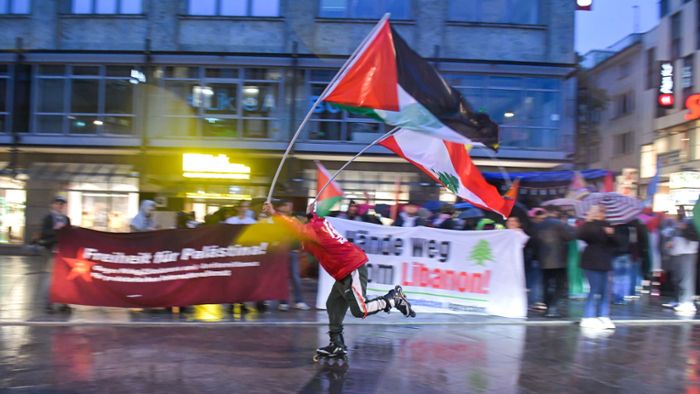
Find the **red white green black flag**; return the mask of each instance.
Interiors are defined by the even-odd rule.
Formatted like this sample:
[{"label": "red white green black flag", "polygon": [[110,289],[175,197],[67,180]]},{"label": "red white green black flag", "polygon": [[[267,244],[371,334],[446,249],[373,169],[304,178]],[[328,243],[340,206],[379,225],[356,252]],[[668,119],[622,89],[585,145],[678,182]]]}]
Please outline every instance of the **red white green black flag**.
[{"label": "red white green black flag", "polygon": [[388,20],[382,20],[374,29],[368,38],[321,99],[338,105],[349,111],[375,118],[393,126],[418,132],[442,139],[463,144],[481,146],[497,149],[499,141],[499,128],[486,114],[475,112],[459,91],[451,87],[439,74],[436,69],[409,47],[391,26]]}]

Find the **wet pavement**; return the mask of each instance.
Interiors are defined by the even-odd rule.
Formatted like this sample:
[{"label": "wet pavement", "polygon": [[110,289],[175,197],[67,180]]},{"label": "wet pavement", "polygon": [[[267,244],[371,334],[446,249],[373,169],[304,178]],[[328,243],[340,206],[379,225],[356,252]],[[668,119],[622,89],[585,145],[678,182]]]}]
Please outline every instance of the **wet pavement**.
[{"label": "wet pavement", "polygon": [[[488,393],[700,393],[700,321],[695,317],[681,317],[660,307],[661,300],[644,298],[624,306],[613,306],[612,314],[619,328],[604,332],[583,330],[573,323],[581,314],[582,301],[569,302],[569,319],[547,320],[534,313],[528,320],[469,315],[423,315],[409,320],[396,313],[375,315],[363,321],[348,317],[345,338],[350,350],[348,363],[317,364],[311,360],[316,347],[327,343],[324,311],[263,312],[243,314],[226,314],[217,322],[200,321],[194,315],[139,312],[113,308],[78,307],[70,314],[46,314],[37,291],[43,275],[41,259],[29,257],[0,257],[0,392],[21,393],[180,393],[326,393]],[[304,280],[306,302],[314,300],[315,281]]]}]

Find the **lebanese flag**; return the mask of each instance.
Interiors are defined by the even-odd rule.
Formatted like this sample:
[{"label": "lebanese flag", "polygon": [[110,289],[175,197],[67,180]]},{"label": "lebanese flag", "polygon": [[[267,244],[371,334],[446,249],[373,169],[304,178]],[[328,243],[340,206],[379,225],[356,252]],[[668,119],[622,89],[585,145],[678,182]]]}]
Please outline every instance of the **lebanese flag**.
[{"label": "lebanese flag", "polygon": [[[316,211],[318,216],[322,217],[328,215],[336,204],[342,200],[343,194],[342,189],[333,180],[326,188],[317,199],[317,206]],[[320,162],[316,161],[317,169],[317,184],[316,188],[317,192],[323,188],[328,182],[331,177],[327,170]]]},{"label": "lebanese flag", "polygon": [[514,205],[517,194],[518,181],[514,183],[505,197],[500,195],[497,189],[486,181],[472,161],[465,145],[439,139],[431,137],[423,133],[403,129],[382,140],[378,143],[387,148],[416,166],[450,191],[477,207],[499,213],[505,218],[509,216]]},{"label": "lebanese flag", "polygon": [[484,146],[497,150],[499,141],[499,128],[486,114],[475,112],[459,91],[451,87],[428,62],[411,49],[386,20],[382,20],[372,31],[365,42],[321,98],[321,100],[334,103],[349,111],[378,119],[389,125],[411,130],[442,139],[468,145]]}]

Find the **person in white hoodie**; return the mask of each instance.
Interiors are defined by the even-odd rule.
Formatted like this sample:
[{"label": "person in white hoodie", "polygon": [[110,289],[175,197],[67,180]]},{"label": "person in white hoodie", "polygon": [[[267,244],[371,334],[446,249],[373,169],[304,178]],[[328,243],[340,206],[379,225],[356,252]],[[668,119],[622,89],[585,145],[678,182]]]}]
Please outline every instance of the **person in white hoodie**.
[{"label": "person in white hoodie", "polygon": [[670,235],[671,239],[664,245],[669,254],[672,272],[672,279],[675,286],[677,297],[677,304],[674,308],[675,312],[695,314],[696,309],[693,298],[695,293],[696,267],[696,257],[698,249],[698,234],[692,222],[679,214],[679,219]]}]

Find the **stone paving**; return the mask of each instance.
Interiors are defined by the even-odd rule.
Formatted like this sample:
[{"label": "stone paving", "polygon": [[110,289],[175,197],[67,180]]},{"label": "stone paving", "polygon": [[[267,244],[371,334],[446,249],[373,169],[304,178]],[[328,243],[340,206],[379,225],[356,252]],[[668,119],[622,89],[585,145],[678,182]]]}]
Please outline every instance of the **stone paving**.
[{"label": "stone paving", "polygon": [[[197,321],[189,314],[139,312],[110,308],[77,307],[71,314],[46,314],[36,293],[43,275],[40,259],[25,257],[0,257],[0,392],[21,393],[291,393],[385,393],[392,392],[405,393],[700,393],[700,325],[695,317],[681,317],[660,307],[661,300],[644,298],[624,306],[612,307],[617,329],[605,332],[584,330],[574,324],[581,311],[582,301],[570,301],[568,319],[548,320],[535,313],[527,320],[468,315],[423,315],[409,320],[395,313],[375,315],[365,321],[348,318],[345,337],[350,350],[348,363],[328,365],[312,362],[313,349],[327,343],[324,311],[267,312],[238,315],[227,314],[217,322]],[[313,301],[314,281],[304,281],[306,298]]]}]

